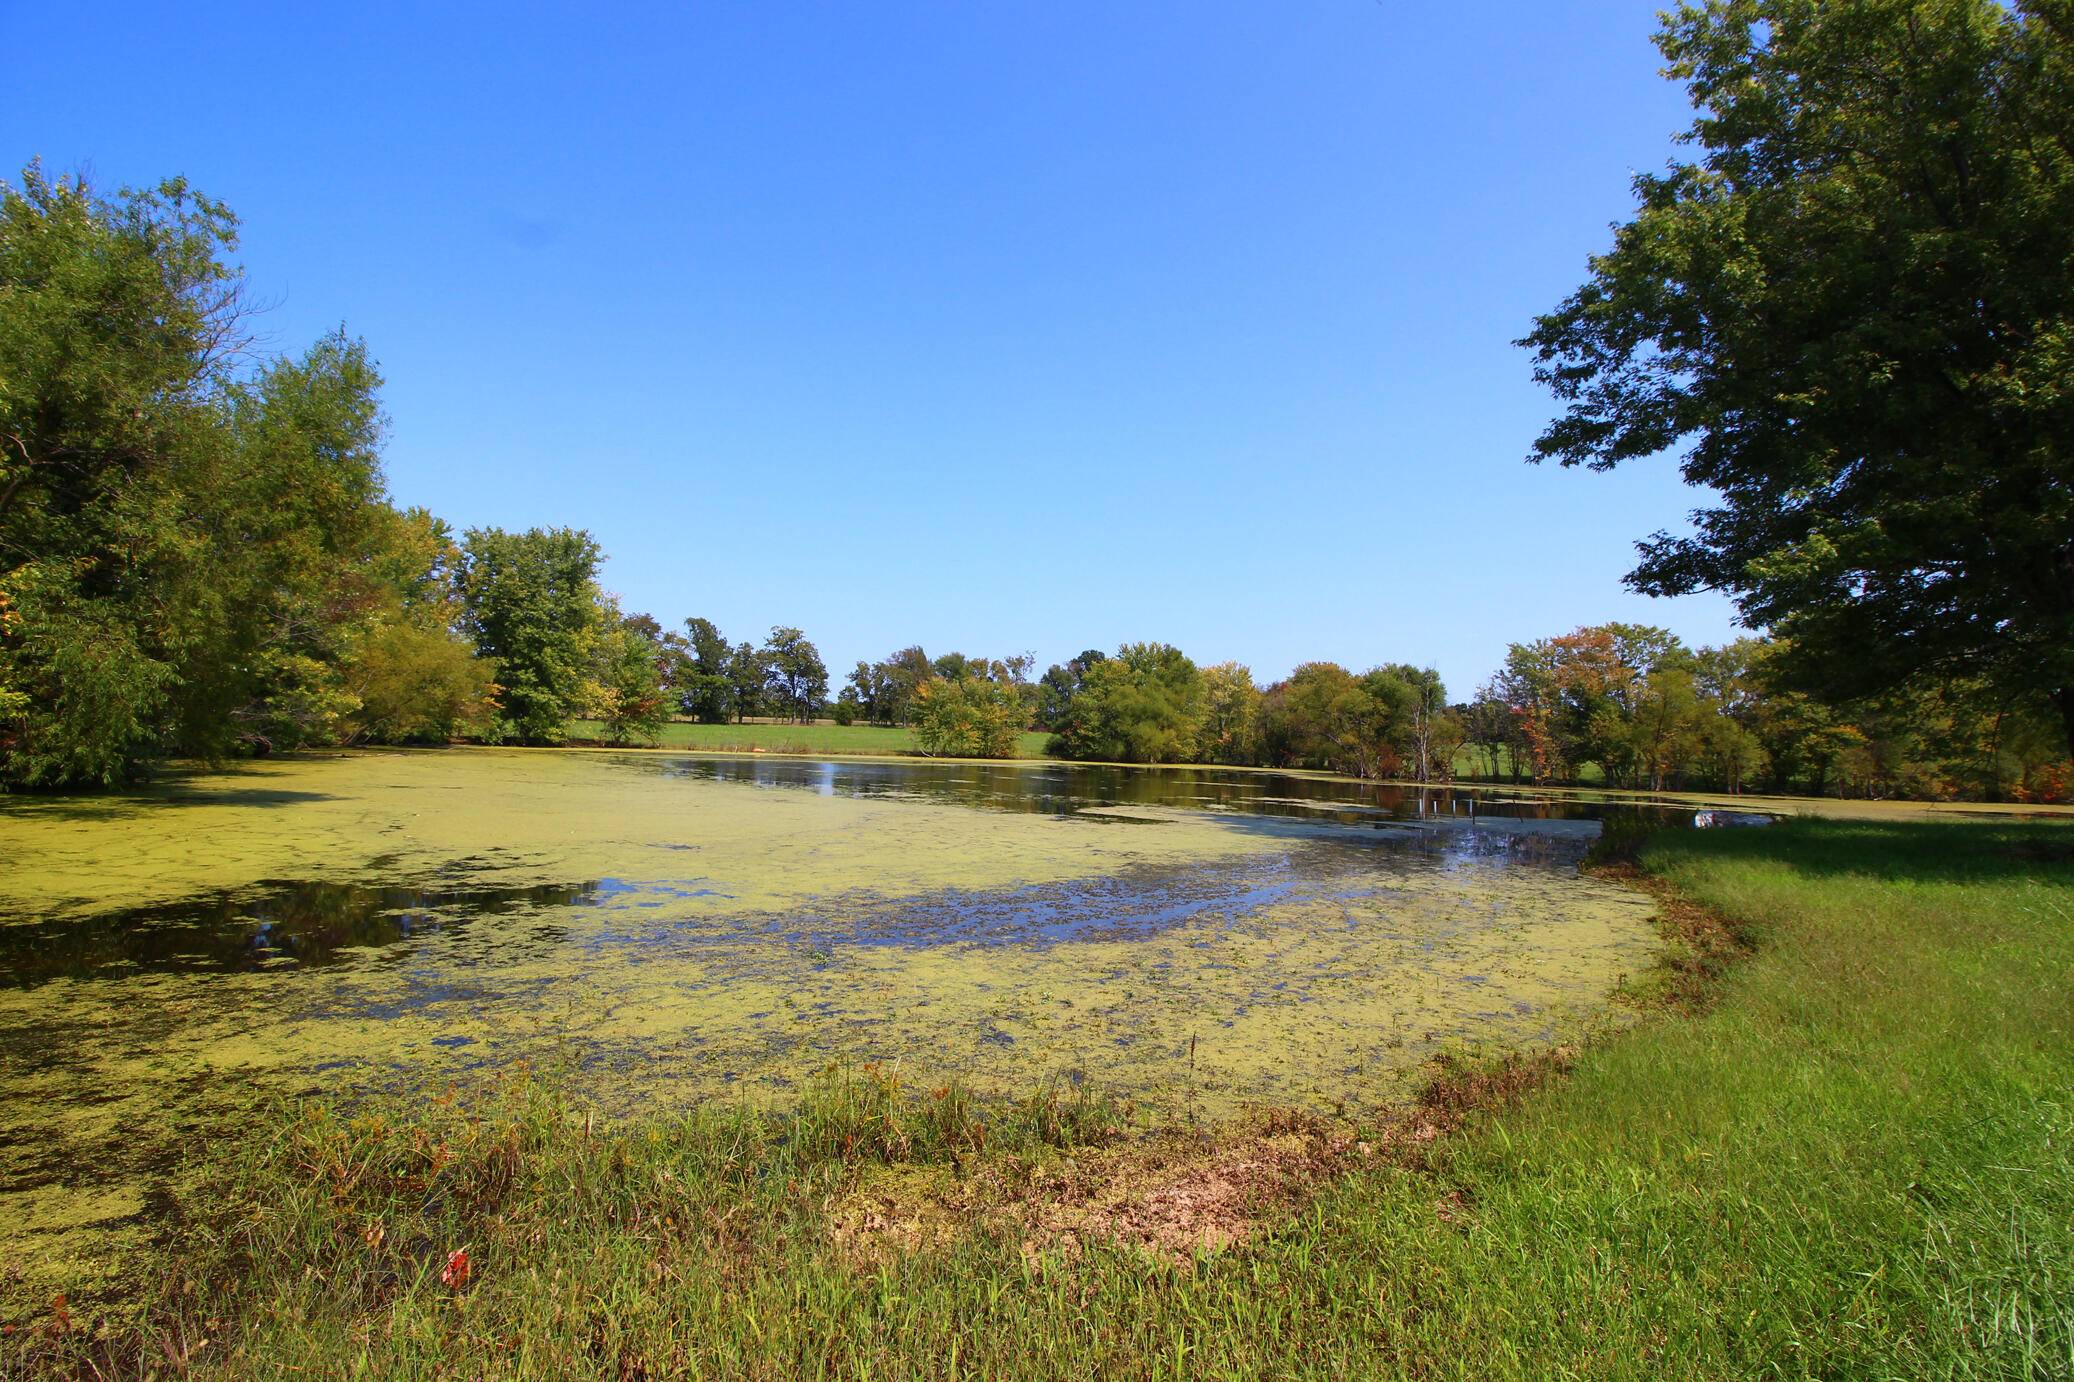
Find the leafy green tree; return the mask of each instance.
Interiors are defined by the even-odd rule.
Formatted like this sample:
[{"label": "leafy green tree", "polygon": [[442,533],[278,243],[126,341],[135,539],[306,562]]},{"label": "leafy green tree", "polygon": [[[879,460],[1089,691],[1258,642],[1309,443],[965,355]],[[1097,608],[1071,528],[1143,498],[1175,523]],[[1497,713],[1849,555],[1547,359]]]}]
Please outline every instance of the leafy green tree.
[{"label": "leafy green tree", "polygon": [[1656,662],[1634,684],[1633,697],[1623,723],[1624,732],[1619,736],[1629,782],[1658,792],[1675,783],[1700,749],[1704,729],[1703,708],[1695,683],[1692,655],[1681,648]]},{"label": "leafy green tree", "polygon": [[554,743],[567,739],[569,721],[584,711],[603,618],[595,578],[600,549],[588,533],[570,529],[533,529],[517,534],[494,528],[467,531],[460,582],[468,626],[480,654],[496,664],[501,704],[490,733],[528,743]]},{"label": "leafy green tree", "polygon": [[67,550],[91,541],[107,496],[126,492],[131,482],[209,445],[233,355],[245,345],[241,274],[226,257],[237,247],[237,221],[227,208],[195,193],[179,178],[103,201],[82,178],[52,180],[32,163],[16,185],[0,183],[0,442],[0,517],[10,566],[35,555],[30,540]]},{"label": "leafy green tree", "polygon": [[1800,686],[1845,701],[1926,677],[1982,678],[2010,696],[2051,700],[2074,753],[2074,411],[2066,384],[2074,369],[2074,16],[2063,0],[1708,0],[1667,13],[1656,41],[1700,113],[1686,137],[1696,156],[1635,180],[1640,209],[1591,264],[1591,279],[1529,334],[1539,377],[1567,407],[1536,444],[1534,457],[1600,468],[1676,450],[1686,478],[1721,498],[1697,514],[1694,534],[1652,537],[1629,583],[1649,593],[1731,590],[1747,622],[1785,637],[1780,666]]},{"label": "leafy green tree", "polygon": [[0,630],[0,779],[45,784],[113,782],[167,752],[207,757],[333,741],[359,732],[348,664],[384,620],[400,617],[406,592],[388,587],[386,542],[397,515],[382,501],[380,379],[363,343],[333,332],[299,357],[251,359],[243,331],[234,216],[176,181],[103,200],[82,179],[51,181],[32,165],[18,186],[0,186],[0,599],[12,616]]},{"label": "leafy green tree", "polygon": [[888,724],[900,724],[910,722],[915,697],[921,685],[935,675],[933,664],[922,648],[916,645],[901,650],[878,664],[884,676],[880,702],[882,721]]},{"label": "leafy green tree", "polygon": [[1056,664],[1047,669],[1038,684],[1036,723],[1039,728],[1057,732],[1065,727],[1071,702],[1081,687],[1088,671],[1106,659],[1106,654],[1096,649],[1088,649],[1064,665]]},{"label": "leafy green tree", "polygon": [[1088,668],[1053,741],[1053,752],[1072,758],[1126,762],[1183,762],[1191,760],[1198,747],[1204,710],[1203,677],[1193,662],[1173,646],[1155,643],[1124,644],[1115,655]]},{"label": "leafy green tree", "polygon": [[1432,780],[1451,781],[1455,778],[1460,751],[1466,740],[1466,728],[1457,707],[1446,707],[1423,723]]},{"label": "leafy green tree", "polygon": [[1698,650],[1693,659],[1694,688],[1704,708],[1698,732],[1700,757],[1711,784],[1730,793],[1739,793],[1765,769],[1765,754],[1754,730],[1762,695],[1756,676],[1757,663],[1764,646],[1761,640],[1744,637],[1720,648]]},{"label": "leafy green tree", "polygon": [[859,660],[848,677],[840,699],[846,700],[871,723],[895,724],[896,697],[894,683],[888,663],[875,663]]},{"label": "leafy green tree", "polygon": [[959,681],[975,674],[974,660],[962,653],[950,652],[935,657],[931,664],[934,676],[945,681]]},{"label": "leafy green tree", "polygon": [[783,714],[801,723],[811,723],[819,714],[827,696],[828,674],[816,647],[798,628],[774,626],[762,652],[766,673],[766,687],[769,701]]},{"label": "leafy green tree", "polygon": [[357,704],[345,683],[344,664],[370,621],[393,602],[371,577],[368,562],[389,536],[378,453],[385,425],[378,403],[380,380],[364,344],[334,332],[300,358],[275,360],[226,391],[234,461],[218,468],[212,508],[218,548],[244,547],[243,558],[217,566],[214,583],[237,603],[208,646],[214,665],[205,682],[217,695],[184,697],[190,722],[183,736],[190,743],[206,742],[214,725],[232,729],[243,743],[268,751],[334,742]]},{"label": "leafy green tree", "polygon": [[924,755],[1003,758],[1014,756],[1018,735],[1026,721],[1026,706],[1015,681],[972,672],[975,662],[967,658],[960,670],[966,674],[954,679],[932,678],[918,687],[913,709],[916,743]]},{"label": "leafy green tree", "polygon": [[665,629],[657,619],[645,612],[623,615],[624,624],[654,645],[663,700],[662,711],[666,723],[671,708],[678,705],[693,671],[693,660],[689,641],[684,635]]},{"label": "leafy green tree", "polygon": [[1732,794],[1740,793],[1764,768],[1765,756],[1761,744],[1752,730],[1729,716],[1718,714],[1701,718],[1697,725],[1696,754],[1711,785]]},{"label": "leafy green tree", "polygon": [[1461,741],[1461,726],[1448,712],[1445,686],[1436,670],[1395,663],[1378,670],[1403,687],[1403,693],[1392,693],[1392,702],[1403,706],[1403,717],[1395,747],[1410,765],[1414,780],[1422,783],[1453,776],[1453,750]]},{"label": "leafy green tree", "polygon": [[727,667],[729,697],[737,723],[745,722],[750,716],[760,713],[767,694],[770,672],[766,655],[751,644],[745,641],[737,645],[729,657]]},{"label": "leafy green tree", "polygon": [[662,675],[666,660],[655,621],[642,616],[620,617],[611,601],[603,601],[601,623],[594,643],[594,668],[591,712],[602,722],[604,738],[611,743],[654,742],[667,720],[668,699]]},{"label": "leafy green tree", "polygon": [[1265,757],[1274,765],[1322,768],[1368,778],[1392,777],[1398,769],[1417,697],[1415,689],[1393,670],[1379,667],[1357,677],[1336,663],[1322,662],[1299,665],[1288,680],[1268,688],[1260,714],[1260,734]]},{"label": "leafy green tree", "polygon": [[1262,698],[1248,667],[1236,662],[1226,662],[1201,669],[1204,689],[1203,715],[1197,757],[1206,762],[1233,764],[1252,763],[1256,751],[1255,729]]},{"label": "leafy green tree", "polygon": [[356,568],[366,584],[361,616],[340,661],[339,673],[353,708],[343,715],[338,737],[346,742],[440,743],[485,730],[497,704],[492,665],[476,656],[469,641],[460,634],[466,612],[457,586],[463,556],[447,525],[420,507],[404,511],[380,504],[373,509],[366,549]]},{"label": "leafy green tree", "polygon": [[1501,691],[1501,679],[1494,677],[1478,689],[1475,699],[1462,709],[1459,717],[1466,741],[1480,758],[1484,776],[1497,780],[1508,771],[1515,782],[1519,781],[1525,759],[1523,738],[1517,716]]},{"label": "leafy green tree", "polygon": [[733,650],[712,620],[693,616],[685,621],[690,653],[690,669],[680,673],[676,690],[680,710],[703,724],[724,724],[732,717],[734,706],[734,685],[731,673]]},{"label": "leafy green tree", "polygon": [[32,164],[17,186],[0,184],[0,608],[9,613],[0,634],[0,776],[25,784],[108,783],[130,775],[142,760],[178,746],[181,694],[191,682],[187,648],[205,647],[225,616],[212,585],[209,542],[183,532],[182,518],[228,450],[225,396],[233,381],[217,347],[237,342],[241,316],[239,277],[225,257],[236,245],[236,218],[177,182],[103,201],[81,179],[50,181]]},{"label": "leafy green tree", "polygon": [[482,731],[495,711],[497,687],[488,674],[488,664],[476,657],[468,645],[443,629],[421,627],[405,620],[377,625],[358,648],[345,671],[345,685],[355,703],[344,738],[389,743],[445,743],[462,734]]}]

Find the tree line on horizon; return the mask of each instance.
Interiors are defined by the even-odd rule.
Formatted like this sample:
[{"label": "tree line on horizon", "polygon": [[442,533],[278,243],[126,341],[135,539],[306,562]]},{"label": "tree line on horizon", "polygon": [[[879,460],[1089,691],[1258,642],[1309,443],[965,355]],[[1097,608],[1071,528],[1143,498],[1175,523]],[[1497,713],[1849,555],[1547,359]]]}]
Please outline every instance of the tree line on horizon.
[{"label": "tree line on horizon", "polygon": [[1549,786],[1589,781],[1626,789],[1800,792],[1813,795],[2063,801],[2074,789],[2050,706],[2007,697],[1984,679],[1837,704],[1798,690],[1779,672],[1788,652],[1773,638],[1745,637],[1718,648],[1693,649],[1662,628],[1613,622],[1509,647],[1503,667],[1466,700],[1451,702],[1437,672],[1409,664],[1386,664],[1357,673],[1331,661],[1305,662],[1281,680],[1259,685],[1241,662],[1199,665],[1179,649],[1160,643],[1127,643],[1112,654],[1090,649],[1030,680],[1031,657],[928,656],[918,645],[855,668],[831,706],[836,721],[912,726],[923,753],[1006,757],[1020,732],[1048,731],[1047,752],[1063,758],[1134,763],[1200,763],[1331,770],[1359,777],[1441,782],[1470,778]]}]

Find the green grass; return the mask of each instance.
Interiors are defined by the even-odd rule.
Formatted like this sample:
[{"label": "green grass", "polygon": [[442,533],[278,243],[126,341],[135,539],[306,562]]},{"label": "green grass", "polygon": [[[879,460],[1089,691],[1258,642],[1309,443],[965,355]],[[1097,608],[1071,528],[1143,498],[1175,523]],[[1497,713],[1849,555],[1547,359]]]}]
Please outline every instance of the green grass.
[{"label": "green grass", "polygon": [[[768,753],[876,756],[896,756],[917,754],[912,728],[863,725],[760,723],[712,725],[672,721],[664,726],[654,746],[720,753],[745,753],[759,751]],[[1025,732],[1018,737],[1017,758],[1043,758],[1049,735],[1043,732]],[[571,735],[579,741],[598,741],[603,727],[596,721],[576,721]]]},{"label": "green grass", "polygon": [[[1753,953],[1716,974],[1721,951],[1680,950],[1645,991],[1655,1015],[1429,1145],[1334,1161],[1306,1196],[1265,1206],[1248,1242],[1179,1262],[1095,1236],[1077,1243],[1031,1236],[1022,1206],[1071,1197],[1111,1157],[1115,1109],[1046,1095],[1005,1110],[839,1071],[788,1120],[706,1110],[605,1129],[548,1086],[524,1082],[483,1108],[403,1103],[353,1120],[319,1107],[283,1115],[264,1139],[219,1152],[174,1241],[147,1313],[98,1343],[81,1331],[34,1345],[45,1363],[105,1356],[134,1369],[188,1351],[200,1375],[750,1377],[2066,1377],[2074,1372],[2074,836],[2067,827],[1801,820],[1766,829],[1661,835],[1644,848],[1645,869],[1720,918]],[[935,1229],[862,1241],[851,1231],[860,1201]],[[464,1287],[439,1280],[454,1247],[471,1256]]]}]

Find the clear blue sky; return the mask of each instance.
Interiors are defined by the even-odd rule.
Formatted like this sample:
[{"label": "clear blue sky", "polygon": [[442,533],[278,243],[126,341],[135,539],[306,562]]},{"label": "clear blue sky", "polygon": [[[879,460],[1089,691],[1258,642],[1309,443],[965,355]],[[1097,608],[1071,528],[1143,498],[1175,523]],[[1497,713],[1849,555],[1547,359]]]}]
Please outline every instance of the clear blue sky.
[{"label": "clear blue sky", "polygon": [[14,55],[0,102],[0,154],[134,184],[178,172],[237,210],[270,344],[294,350],[338,322],[369,341],[387,376],[392,491],[463,526],[581,525],[607,548],[606,586],[669,623],[704,613],[737,639],[785,622],[808,630],[835,671],[906,644],[1057,659],[1131,638],[1171,641],[1204,662],[1240,658],[1269,680],[1303,660],[1430,662],[1462,697],[1519,641],[1613,618],[1664,623],[1694,642],[1732,635],[1732,610],[1716,597],[1651,602],[1620,587],[1635,538],[1681,522],[1696,500],[1667,460],[1601,476],[1522,463],[1551,407],[1512,341],[1573,286],[1630,203],[1630,172],[1662,163],[1690,114],[1647,41],[1657,0],[1420,5],[1372,0],[701,3],[667,6],[59,5],[3,0],[0,27]]}]

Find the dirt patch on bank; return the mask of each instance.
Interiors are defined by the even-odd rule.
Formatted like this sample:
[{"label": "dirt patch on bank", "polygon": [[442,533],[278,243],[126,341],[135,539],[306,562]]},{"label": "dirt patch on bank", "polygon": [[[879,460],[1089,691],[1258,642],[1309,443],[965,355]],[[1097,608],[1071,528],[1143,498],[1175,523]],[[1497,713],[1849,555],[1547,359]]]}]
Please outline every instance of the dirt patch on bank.
[{"label": "dirt patch on bank", "polygon": [[[1300,1210],[1338,1174],[1380,1160],[1412,1170],[1432,1169],[1435,1147],[1467,1122],[1507,1111],[1572,1067],[1579,1048],[1567,1045],[1487,1062],[1436,1060],[1413,1103],[1362,1126],[1298,1110],[1265,1111],[1208,1133],[1165,1133],[1117,1144],[1058,1153],[1045,1159],[991,1158],[967,1171],[957,1168],[872,1178],[832,1217],[835,1237],[860,1264],[876,1265],[892,1254],[943,1245],[972,1229],[1016,1234],[1033,1261],[1050,1252],[1076,1253],[1092,1245],[1129,1246],[1184,1266],[1197,1255],[1241,1244]],[[1652,897],[1666,948],[1658,967],[1619,995],[1634,1007],[1693,1017],[1711,1005],[1725,970],[1757,949],[1754,934],[1688,899],[1626,857],[1593,862],[1589,873]],[[1435,1213],[1452,1223],[1473,1211],[1460,1192],[1438,1184]]]},{"label": "dirt patch on bank", "polygon": [[1033,1261],[1052,1251],[1074,1254],[1094,1245],[1133,1247],[1177,1264],[1242,1243],[1300,1210],[1337,1175],[1362,1164],[1393,1163],[1413,1170],[1427,1165],[1434,1145],[1469,1119],[1510,1106],[1569,1067],[1575,1048],[1563,1047],[1483,1065],[1440,1063],[1414,1103],[1364,1127],[1298,1110],[1268,1110],[1212,1134],[1165,1133],[1123,1144],[1075,1150],[1036,1160],[1013,1157],[990,1159],[971,1171],[905,1168],[867,1177],[831,1217],[831,1233],[860,1267],[876,1267],[895,1255],[949,1244],[961,1233],[977,1230],[1015,1235]]}]

